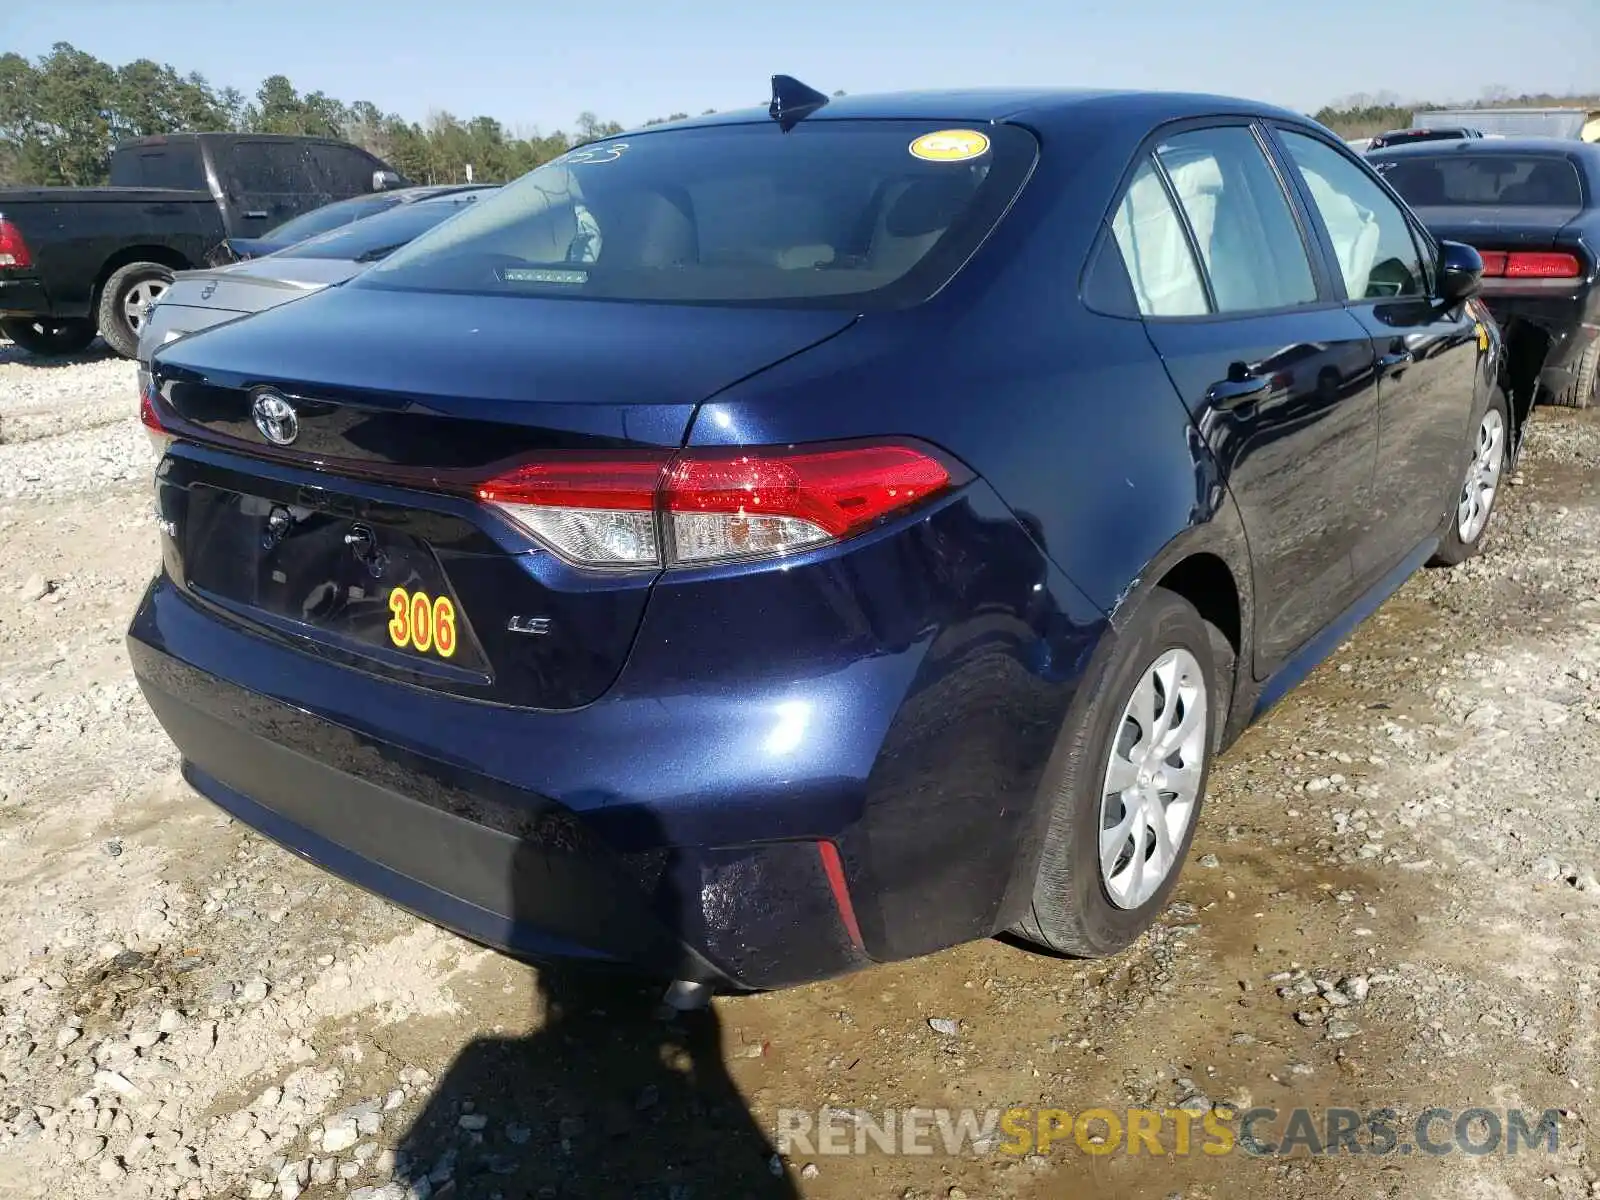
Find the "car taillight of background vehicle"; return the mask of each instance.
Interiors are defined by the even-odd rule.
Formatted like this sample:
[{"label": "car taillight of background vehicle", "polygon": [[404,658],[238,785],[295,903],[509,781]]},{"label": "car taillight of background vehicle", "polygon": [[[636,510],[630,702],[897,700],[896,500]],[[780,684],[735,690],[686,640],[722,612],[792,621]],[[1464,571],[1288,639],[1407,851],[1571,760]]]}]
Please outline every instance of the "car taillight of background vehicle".
[{"label": "car taillight of background vehicle", "polygon": [[31,254],[20,231],[13,223],[0,216],[0,269],[29,269],[32,265]]},{"label": "car taillight of background vehicle", "polygon": [[701,564],[779,556],[840,541],[964,482],[964,472],[928,450],[903,441],[865,444],[737,450],[691,450],[675,456],[660,454],[569,457],[525,464],[487,480],[477,488],[477,496],[563,558],[580,566],[625,569]]},{"label": "car taillight of background vehicle", "polygon": [[153,382],[149,380],[146,371],[141,367],[140,406],[140,419],[145,428],[157,457],[163,457],[174,436],[163,426],[155,405],[155,388]]},{"label": "car taillight of background vehicle", "polygon": [[1536,279],[1561,279],[1582,277],[1583,269],[1580,260],[1572,254],[1556,252],[1514,252],[1487,250],[1479,252],[1484,264],[1484,278]]}]

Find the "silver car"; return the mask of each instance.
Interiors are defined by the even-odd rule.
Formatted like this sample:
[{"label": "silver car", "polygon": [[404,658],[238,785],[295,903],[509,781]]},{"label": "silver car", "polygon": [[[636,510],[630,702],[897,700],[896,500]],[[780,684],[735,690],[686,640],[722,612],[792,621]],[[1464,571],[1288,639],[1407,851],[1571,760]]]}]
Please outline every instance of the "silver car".
[{"label": "silver car", "polygon": [[303,241],[272,254],[216,268],[180,272],[148,313],[142,328],[137,353],[141,370],[147,368],[154,352],[166,344],[202,330],[284,304],[346,281],[383,257],[474,203],[494,187],[458,191],[401,205]]}]

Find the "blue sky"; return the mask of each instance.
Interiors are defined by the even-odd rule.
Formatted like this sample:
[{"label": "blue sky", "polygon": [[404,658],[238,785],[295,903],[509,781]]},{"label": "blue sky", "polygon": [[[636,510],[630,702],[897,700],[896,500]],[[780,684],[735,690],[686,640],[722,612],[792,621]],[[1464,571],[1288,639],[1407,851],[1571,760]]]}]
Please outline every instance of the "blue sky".
[{"label": "blue sky", "polygon": [[252,94],[262,76],[281,71],[303,92],[320,89],[345,101],[366,99],[416,120],[439,108],[464,116],[491,114],[515,130],[568,128],[583,109],[631,125],[672,112],[731,108],[764,101],[770,73],[788,72],[826,91],[870,92],[926,87],[1022,84],[1150,87],[1227,92],[1310,110],[1349,93],[1391,91],[1406,99],[1472,99],[1492,84],[1522,90],[1600,90],[1600,0],[1245,0],[788,0],[702,0],[673,4],[652,0],[269,0],[50,0],[0,7],[0,49],[36,56],[63,39],[114,64],[146,56]]}]

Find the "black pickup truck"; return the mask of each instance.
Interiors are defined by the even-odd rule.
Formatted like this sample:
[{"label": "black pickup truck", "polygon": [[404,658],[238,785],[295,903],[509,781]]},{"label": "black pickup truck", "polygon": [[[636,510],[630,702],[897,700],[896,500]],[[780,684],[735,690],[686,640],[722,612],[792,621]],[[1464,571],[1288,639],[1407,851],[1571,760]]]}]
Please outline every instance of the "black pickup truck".
[{"label": "black pickup truck", "polygon": [[1471,140],[1414,144],[1371,152],[1367,158],[1437,238],[1468,243],[1478,249],[1485,263],[1481,297],[1504,330],[1512,397],[1521,413],[1538,400],[1582,409],[1600,397],[1600,144],[1544,137]]},{"label": "black pickup truck", "polygon": [[144,138],[117,146],[111,158],[109,187],[0,189],[0,333],[36,354],[61,354],[84,349],[98,332],[121,355],[133,357],[146,308],[166,289],[173,272],[203,265],[209,252],[229,238],[253,238],[297,215],[333,201],[403,185],[405,181],[383,161],[354,146],[330,139],[272,135],[197,133]]}]

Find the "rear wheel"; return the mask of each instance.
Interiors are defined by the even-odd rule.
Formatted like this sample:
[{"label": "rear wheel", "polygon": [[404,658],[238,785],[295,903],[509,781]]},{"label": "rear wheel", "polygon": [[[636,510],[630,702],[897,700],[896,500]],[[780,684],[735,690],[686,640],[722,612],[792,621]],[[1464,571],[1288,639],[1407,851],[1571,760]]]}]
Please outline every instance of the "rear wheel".
[{"label": "rear wheel", "polygon": [[92,343],[96,332],[94,324],[86,320],[56,320],[44,318],[13,318],[0,321],[0,331],[14,343],[32,354],[42,356],[55,356],[76,353],[85,349]]},{"label": "rear wheel", "polygon": [[140,333],[144,326],[147,311],[166,291],[171,284],[172,270],[157,263],[137,262],[123,266],[110,276],[102,289],[98,312],[99,331],[106,341],[118,354],[128,358],[135,357]]},{"label": "rear wheel", "polygon": [[1476,431],[1472,458],[1468,465],[1459,496],[1436,554],[1430,561],[1431,566],[1455,566],[1481,551],[1509,458],[1509,423],[1504,394],[1498,388]]},{"label": "rear wheel", "polygon": [[1193,606],[1174,593],[1157,589],[1132,616],[1100,678],[1083,682],[1093,699],[1064,734],[1046,778],[1052,809],[1029,914],[1012,932],[1057,953],[1091,957],[1107,955],[1128,946],[1155,918],[1175,885],[1191,843],[1204,796],[1217,722],[1224,722],[1209,627]]},{"label": "rear wheel", "polygon": [[1561,406],[1582,409],[1590,407],[1600,395],[1600,337],[1597,337],[1580,358],[1573,385],[1559,393],[1551,393],[1550,397],[1553,403]]}]

